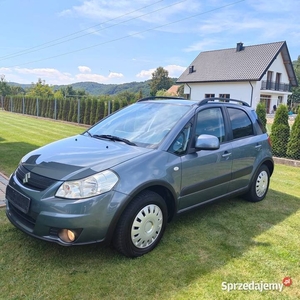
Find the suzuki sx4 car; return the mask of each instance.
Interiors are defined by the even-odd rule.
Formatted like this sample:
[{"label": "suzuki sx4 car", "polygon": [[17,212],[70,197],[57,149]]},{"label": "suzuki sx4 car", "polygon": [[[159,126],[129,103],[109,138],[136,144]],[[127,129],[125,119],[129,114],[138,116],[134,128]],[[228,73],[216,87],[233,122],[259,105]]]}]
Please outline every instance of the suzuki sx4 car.
[{"label": "suzuki sx4 car", "polygon": [[274,166],[269,138],[255,111],[245,102],[232,99],[208,98],[198,102],[176,98],[152,97],[143,99],[122,109],[102,120],[81,134],[60,140],[30,152],[22,158],[19,165],[10,178],[6,191],[6,214],[11,223],[24,232],[36,238],[65,245],[80,245],[99,242],[111,243],[119,252],[129,257],[136,257],[147,253],[157,246],[162,237],[168,222],[176,215],[216,200],[241,195],[250,201],[257,202],[265,198]]}]

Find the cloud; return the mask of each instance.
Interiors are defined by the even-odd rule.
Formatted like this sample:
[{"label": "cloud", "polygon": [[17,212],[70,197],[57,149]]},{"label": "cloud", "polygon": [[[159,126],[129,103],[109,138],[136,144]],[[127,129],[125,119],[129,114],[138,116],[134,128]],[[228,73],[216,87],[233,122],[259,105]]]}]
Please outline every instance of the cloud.
[{"label": "cloud", "polygon": [[78,66],[79,71],[82,73],[91,73],[91,68],[90,68],[86,66]]},{"label": "cloud", "polygon": [[18,67],[12,68],[0,68],[0,75],[4,75],[6,80],[9,82],[27,83],[36,82],[40,78],[48,84],[54,85],[69,84],[80,81],[81,82],[89,81],[90,82],[107,83],[114,80],[117,80],[124,77],[123,73],[114,72],[110,72],[108,76],[92,73],[91,67],[83,66],[77,66],[80,73],[73,75],[66,72],[62,72],[56,69],[52,68],[22,68]]},{"label": "cloud", "polygon": [[121,78],[125,76],[121,73],[117,73],[111,72],[108,77],[108,78],[112,79],[110,78]]},{"label": "cloud", "polygon": [[21,68],[17,67],[12,70],[18,74],[25,75],[33,75],[36,79],[40,78],[46,81],[47,82],[51,81],[52,84],[62,84],[62,82],[66,82],[70,83],[74,80],[73,79],[70,73],[65,73],[53,68],[35,68],[31,69],[27,68]]},{"label": "cloud", "polygon": [[[155,27],[166,24],[171,24],[179,19],[181,19],[190,14],[201,13],[201,10],[204,10],[203,4],[196,0],[181,0],[171,3],[167,3],[163,0],[143,0],[145,1],[135,0],[106,1],[104,0],[86,0],[80,5],[75,5],[69,9],[63,11],[58,14],[62,17],[71,16],[80,17],[97,22],[102,21],[95,26],[103,25],[106,23],[110,24],[108,27],[111,27],[110,20],[115,22],[114,26],[119,23],[132,25],[134,22],[140,29],[143,24],[151,24],[152,28],[154,23]],[[156,29],[160,31],[183,31],[183,26],[179,25],[175,26],[174,25]],[[189,26],[184,30],[192,30]],[[97,33],[96,29],[93,33]],[[105,29],[104,27],[99,30]]]},{"label": "cloud", "polygon": [[99,74],[90,73],[92,72],[91,68],[90,68],[86,66],[78,66],[78,68],[81,73],[76,75],[75,76],[76,79],[82,82],[85,81],[103,83],[109,81],[110,79],[121,78],[125,76],[121,73],[111,72],[110,73],[108,76],[104,76]]},{"label": "cloud", "polygon": [[146,79],[150,79],[152,78],[152,74],[156,69],[154,68],[152,69],[146,70],[142,70],[141,72],[136,75],[136,77]]},{"label": "cloud", "polygon": [[169,65],[164,68],[169,72],[169,77],[179,77],[186,69],[186,67],[184,67],[176,65]]},{"label": "cloud", "polygon": [[84,1],[82,5],[73,6],[72,8],[63,11],[58,15],[63,16],[74,15],[83,16],[90,19],[95,19],[105,21],[111,19],[116,18],[125,14],[130,10],[134,1],[116,1],[118,2],[111,1],[93,0],[88,1]]},{"label": "cloud", "polygon": [[96,74],[87,74],[81,73],[76,75],[75,76],[76,80],[82,82],[87,81],[91,82],[95,82],[102,83],[108,80],[108,78],[102,75]]},{"label": "cloud", "polygon": [[[176,65],[168,65],[164,67],[163,68],[168,71],[169,75],[169,77],[178,77],[185,71],[186,67],[184,67]],[[156,68],[152,68],[154,69],[144,70],[141,71],[141,72],[136,75],[136,77],[147,80],[152,78],[152,73],[155,72]]]},{"label": "cloud", "polygon": [[11,71],[11,69],[10,68],[2,67],[0,69],[0,73],[12,72]]}]

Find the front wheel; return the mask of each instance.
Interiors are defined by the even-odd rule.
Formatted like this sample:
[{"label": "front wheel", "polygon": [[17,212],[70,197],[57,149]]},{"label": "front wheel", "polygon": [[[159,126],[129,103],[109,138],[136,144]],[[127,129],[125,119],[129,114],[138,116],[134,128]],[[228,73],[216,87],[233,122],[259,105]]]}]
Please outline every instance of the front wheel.
[{"label": "front wheel", "polygon": [[135,197],[125,210],[120,219],[117,226],[114,237],[113,242],[114,247],[121,253],[129,257],[137,257],[147,253],[154,249],[159,242],[165,230],[167,218],[167,208],[164,199],[156,193],[151,191],[145,191]]},{"label": "front wheel", "polygon": [[256,174],[255,175],[254,179],[247,194],[245,195],[247,200],[252,202],[256,202],[260,201],[264,199],[267,193],[269,185],[270,177],[270,173],[268,168],[264,165],[262,165],[258,170]]}]

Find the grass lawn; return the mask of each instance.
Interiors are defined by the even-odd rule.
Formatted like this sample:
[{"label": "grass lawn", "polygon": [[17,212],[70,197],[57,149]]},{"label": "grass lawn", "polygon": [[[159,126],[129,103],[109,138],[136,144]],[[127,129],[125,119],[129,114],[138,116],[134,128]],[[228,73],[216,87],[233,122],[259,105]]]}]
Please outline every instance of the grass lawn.
[{"label": "grass lawn", "polygon": [[[145,256],[135,259],[125,258],[111,248],[100,245],[65,247],[35,239],[26,235],[12,226],[6,218],[4,209],[0,209],[0,299],[110,299],[256,299],[300,299],[300,169],[276,164],[267,198],[259,203],[249,203],[239,198],[227,200],[210,205],[182,216],[170,223],[161,242],[155,250]],[[29,150],[55,139],[84,131],[82,127],[16,115],[0,111],[0,169],[8,175],[16,166],[21,156]],[[292,285],[280,291],[222,291],[222,283],[229,287],[228,283],[282,283],[283,277],[292,277]],[[22,153],[17,151],[8,163],[4,157],[14,151],[15,146],[21,146]]]},{"label": "grass lawn", "polygon": [[29,116],[7,112],[0,110],[0,171],[8,176],[12,173],[17,166],[21,158],[30,151],[56,140],[81,133],[86,129],[86,127],[70,123],[56,121],[44,119],[40,119],[30,116]]}]

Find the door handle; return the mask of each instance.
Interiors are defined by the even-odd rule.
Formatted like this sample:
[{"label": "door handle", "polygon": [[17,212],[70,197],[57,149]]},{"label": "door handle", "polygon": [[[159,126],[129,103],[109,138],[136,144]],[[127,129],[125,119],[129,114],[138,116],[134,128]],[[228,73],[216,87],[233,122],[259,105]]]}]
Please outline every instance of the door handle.
[{"label": "door handle", "polygon": [[222,153],[222,157],[224,157],[222,158],[229,157],[232,153],[225,151],[223,155]]},{"label": "door handle", "polygon": [[257,144],[255,147],[255,149],[260,150],[262,146],[261,144]]}]

